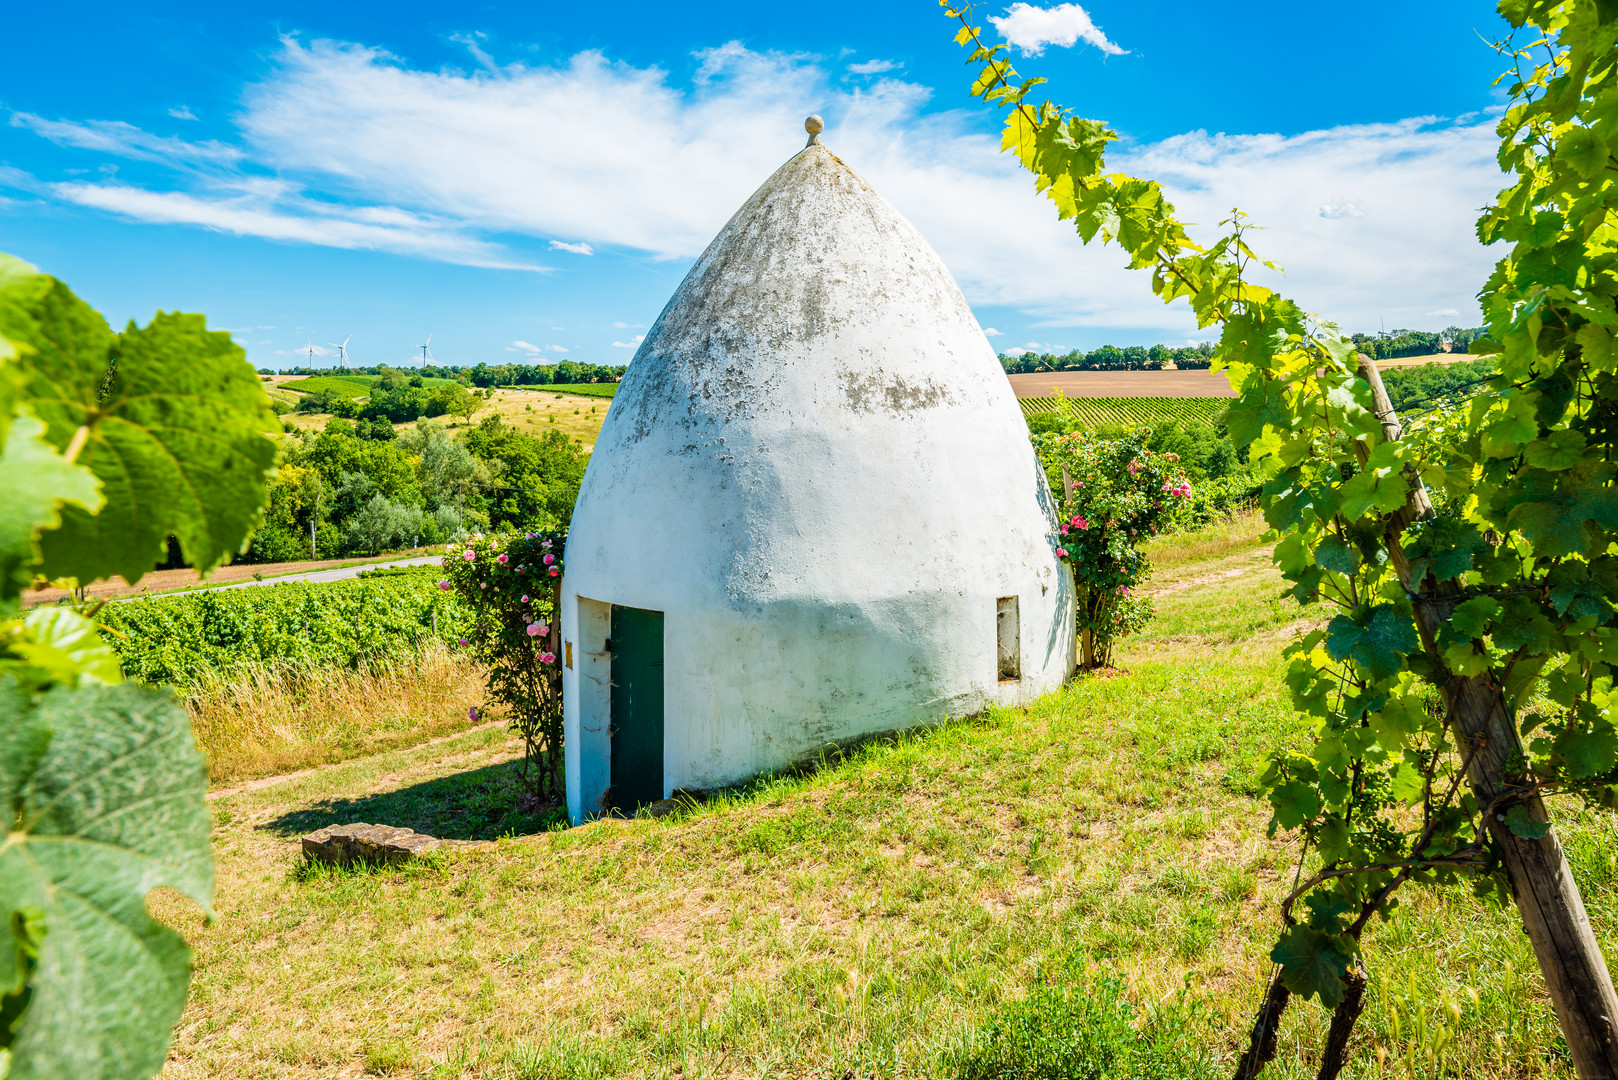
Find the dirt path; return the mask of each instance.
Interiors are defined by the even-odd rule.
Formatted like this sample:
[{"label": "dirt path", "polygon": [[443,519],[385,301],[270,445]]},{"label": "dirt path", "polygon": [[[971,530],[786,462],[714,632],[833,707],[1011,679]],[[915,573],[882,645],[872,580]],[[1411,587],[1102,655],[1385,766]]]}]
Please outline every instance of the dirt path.
[{"label": "dirt path", "polygon": [[[209,800],[215,800],[265,788],[313,775],[348,766],[361,759],[350,758],[346,760],[281,774],[263,777],[210,791],[205,797]],[[396,754],[402,751],[417,752],[479,731],[505,726],[508,721],[501,719],[471,726],[406,747],[395,748],[382,753]]]}]

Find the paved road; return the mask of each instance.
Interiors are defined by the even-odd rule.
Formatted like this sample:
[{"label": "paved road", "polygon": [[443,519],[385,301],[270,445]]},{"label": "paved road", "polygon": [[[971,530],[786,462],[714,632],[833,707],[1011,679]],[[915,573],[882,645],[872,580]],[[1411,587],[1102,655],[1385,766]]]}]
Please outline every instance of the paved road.
[{"label": "paved road", "polygon": [[[251,580],[213,587],[220,590],[263,585],[272,585],[289,582],[330,582],[354,578],[363,571],[381,568],[433,564],[439,563],[440,557],[435,555],[394,561],[373,563],[298,573],[258,580]],[[201,586],[188,591],[200,591],[208,586]]]}]

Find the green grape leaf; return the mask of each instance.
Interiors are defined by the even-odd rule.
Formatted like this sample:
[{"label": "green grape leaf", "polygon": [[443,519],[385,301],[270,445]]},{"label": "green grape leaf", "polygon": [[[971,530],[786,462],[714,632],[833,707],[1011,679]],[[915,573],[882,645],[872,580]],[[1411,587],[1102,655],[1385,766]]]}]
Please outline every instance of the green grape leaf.
[{"label": "green grape leaf", "polygon": [[1451,616],[1451,626],[1455,632],[1468,639],[1480,639],[1486,634],[1489,622],[1501,611],[1500,603],[1489,597],[1474,597],[1457,606]]},{"label": "green grape leaf", "polygon": [[1406,554],[1411,559],[1410,574],[1412,583],[1419,583],[1429,572],[1438,582],[1454,578],[1473,568],[1475,558],[1488,550],[1488,545],[1474,524],[1457,518],[1441,517],[1425,522],[1406,548]]},{"label": "green grape leaf", "polygon": [[101,317],[57,281],[10,257],[0,257],[0,332],[23,347],[16,365],[50,443],[100,479],[105,502],[97,514],[71,505],[62,510],[62,526],[40,536],[44,575],[87,581],[119,574],[134,583],[160,558],[167,536],[177,536],[188,561],[204,573],[242,547],[259,519],[277,448],[265,434],[281,429],[262,385],[228,334],[207,331],[202,316],[159,313],[148,325],[112,335]]},{"label": "green grape leaf", "polygon": [[1406,760],[1394,767],[1390,775],[1389,790],[1391,795],[1402,804],[1408,806],[1415,805],[1423,799],[1426,789],[1425,775],[1421,770]]},{"label": "green grape leaf", "polygon": [[1545,437],[1529,444],[1524,450],[1524,458],[1529,465],[1548,470],[1563,470],[1578,464],[1582,461],[1586,443],[1585,437],[1578,431],[1564,429],[1552,432]]},{"label": "green grape leaf", "polygon": [[1579,778],[1602,775],[1618,764],[1618,734],[1607,716],[1587,702],[1580,707],[1578,718],[1558,735],[1554,744],[1555,751],[1563,757],[1570,777]]},{"label": "green grape leaf", "polygon": [[1370,610],[1362,624],[1347,615],[1338,615],[1328,623],[1327,651],[1336,661],[1351,659],[1365,669],[1373,680],[1381,680],[1396,675],[1403,665],[1403,658],[1419,649],[1420,642],[1410,617],[1392,605],[1380,605]]},{"label": "green grape leaf", "polygon": [[9,1080],[111,1080],[154,1075],[163,1064],[169,1032],[183,1010],[190,973],[190,953],[181,936],[150,918],[145,897],[154,888],[170,886],[208,908],[212,903],[213,881],[204,762],[193,741],[188,715],[169,691],[128,684],[51,689],[34,708],[10,676],[0,676],[0,730],[25,732],[16,747],[10,734],[0,744],[0,794],[10,794],[19,818],[0,845],[0,913],[26,912],[42,928],[28,1002],[15,1029]]},{"label": "green grape leaf", "polygon": [[1517,836],[1532,840],[1541,839],[1549,833],[1552,827],[1550,823],[1533,820],[1525,807],[1519,804],[1511,807],[1505,814],[1505,820],[1511,832]]},{"label": "green grape leaf", "polygon": [[1557,161],[1567,163],[1581,176],[1588,179],[1598,176],[1608,163],[1609,151],[1601,138],[1588,128],[1574,127],[1563,134],[1557,143],[1555,155]]},{"label": "green grape leaf", "polygon": [[95,623],[69,607],[39,607],[28,613],[23,623],[23,633],[10,641],[9,650],[17,660],[0,659],[0,673],[9,670],[25,685],[38,688],[56,684],[72,687],[87,681],[111,684],[123,681],[119,657],[100,637]]},{"label": "green grape leaf", "polygon": [[1350,969],[1351,957],[1338,948],[1335,939],[1308,926],[1300,924],[1290,927],[1283,933],[1270,955],[1273,962],[1281,965],[1283,983],[1295,994],[1305,997],[1316,996],[1324,1007],[1332,1010],[1342,999],[1344,991],[1342,976]]},{"label": "green grape leaf", "polygon": [[1276,786],[1269,795],[1276,822],[1284,829],[1296,829],[1319,814],[1321,809],[1320,792],[1314,784],[1298,780],[1289,780]]},{"label": "green grape leaf", "polygon": [[100,483],[86,467],[66,461],[43,437],[46,427],[27,410],[19,410],[3,435],[3,448],[0,452],[0,601],[14,599],[31,580],[40,558],[38,539],[40,532],[60,525],[62,505],[72,505],[92,514],[101,506]]},{"label": "green grape leaf", "polygon": [[1356,550],[1337,536],[1328,534],[1317,547],[1314,555],[1318,565],[1325,569],[1344,575],[1351,575],[1358,567],[1360,560]]}]

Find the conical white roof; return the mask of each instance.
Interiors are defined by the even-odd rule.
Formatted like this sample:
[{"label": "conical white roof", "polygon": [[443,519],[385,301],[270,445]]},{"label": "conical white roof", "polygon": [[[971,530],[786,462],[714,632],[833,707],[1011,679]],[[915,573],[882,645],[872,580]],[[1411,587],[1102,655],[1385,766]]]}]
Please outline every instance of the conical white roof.
[{"label": "conical white roof", "polygon": [[[674,760],[676,729],[694,724],[689,769],[670,783],[699,786],[780,764],[795,725],[807,725],[809,741],[843,738],[850,724],[881,731],[995,699],[994,598],[1020,596],[1025,633],[1035,643],[1023,689],[1042,689],[1066,673],[1070,661],[1057,624],[1071,618],[1069,588],[1054,553],[1054,513],[1020,411],[994,352],[950,274],[915,228],[827,147],[815,143],[786,162],[738,211],[695,263],[638,350],[619,388],[588,466],[572,521],[563,601],[576,597],[667,612],[667,718]],[[738,766],[736,738],[751,742]]]}]

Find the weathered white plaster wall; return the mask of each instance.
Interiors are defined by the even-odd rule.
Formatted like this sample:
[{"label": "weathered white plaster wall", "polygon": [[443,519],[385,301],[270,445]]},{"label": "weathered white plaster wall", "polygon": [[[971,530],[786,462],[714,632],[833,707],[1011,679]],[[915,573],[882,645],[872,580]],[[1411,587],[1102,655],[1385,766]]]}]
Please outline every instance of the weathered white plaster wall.
[{"label": "weathered white plaster wall", "polygon": [[[600,610],[578,599],[665,611],[665,792],[723,784],[797,761],[837,741],[979,711],[992,701],[1022,703],[1057,685],[1072,669],[1071,579],[1054,555],[1055,516],[1018,407],[993,351],[946,268],[910,223],[830,151],[815,144],[784,164],[735,215],[692,269],[642,344],[615,398],[585,476],[572,523],[562,601],[564,639],[595,635]],[[576,643],[576,665],[564,678],[569,811],[576,822],[596,813],[605,784],[606,695],[583,669]],[[996,598],[1019,596],[1023,677],[1009,684],[997,679]]]}]

